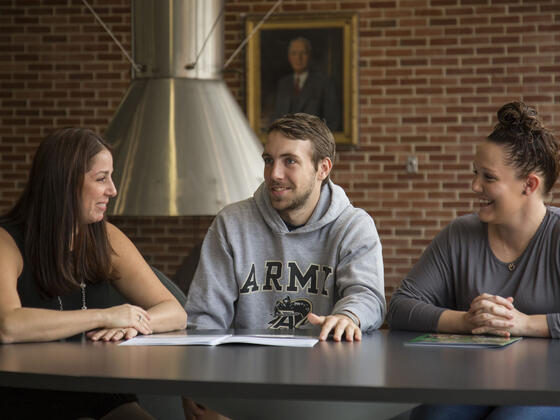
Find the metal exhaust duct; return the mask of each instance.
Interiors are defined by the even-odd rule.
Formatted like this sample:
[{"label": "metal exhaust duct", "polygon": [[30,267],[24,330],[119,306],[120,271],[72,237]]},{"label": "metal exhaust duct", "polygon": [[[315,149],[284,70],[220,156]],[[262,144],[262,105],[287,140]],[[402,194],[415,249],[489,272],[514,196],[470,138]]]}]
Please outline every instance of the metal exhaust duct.
[{"label": "metal exhaust duct", "polygon": [[251,196],[262,180],[262,146],[221,77],[223,65],[223,0],[132,0],[132,31],[134,60],[140,70],[133,70],[131,84],[105,134],[114,147],[114,178],[119,194],[111,202],[109,213],[115,215],[169,216],[188,215],[214,215],[225,205]]}]

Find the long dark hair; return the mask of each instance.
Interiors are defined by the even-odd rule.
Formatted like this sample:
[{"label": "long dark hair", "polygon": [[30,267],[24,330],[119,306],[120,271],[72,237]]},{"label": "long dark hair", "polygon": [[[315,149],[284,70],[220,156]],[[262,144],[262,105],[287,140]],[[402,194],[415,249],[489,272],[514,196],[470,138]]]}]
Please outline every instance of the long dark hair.
[{"label": "long dark hair", "polygon": [[532,172],[537,172],[544,177],[543,193],[548,194],[554,185],[560,173],[559,151],[559,145],[552,132],[545,127],[537,116],[537,111],[532,107],[522,102],[512,102],[504,105],[497,111],[498,123],[487,139],[506,148],[508,162],[516,169],[518,178],[524,178]]},{"label": "long dark hair", "polygon": [[36,282],[45,297],[53,297],[78,288],[80,282],[95,283],[106,280],[114,280],[116,275],[111,268],[111,256],[113,252],[108,240],[105,220],[80,227],[81,195],[85,173],[89,170],[93,157],[103,150],[111,150],[106,141],[89,129],[75,128],[64,128],[47,135],[41,143],[34,157],[27,184],[21,196],[13,208],[0,218],[0,224],[21,224],[24,230],[25,256],[30,265]]}]

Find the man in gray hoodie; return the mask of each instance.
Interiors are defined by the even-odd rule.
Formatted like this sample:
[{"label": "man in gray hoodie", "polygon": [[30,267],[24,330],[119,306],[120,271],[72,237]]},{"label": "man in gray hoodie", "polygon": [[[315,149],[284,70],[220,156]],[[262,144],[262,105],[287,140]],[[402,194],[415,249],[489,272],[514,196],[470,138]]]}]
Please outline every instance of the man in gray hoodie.
[{"label": "man in gray hoodie", "polygon": [[335,142],[332,134],[324,122],[317,117],[302,113],[287,115],[275,121],[268,130],[268,138],[263,152],[265,180],[251,198],[225,207],[216,217],[205,238],[198,267],[189,291],[186,306],[190,326],[200,329],[252,328],[289,329],[321,325],[320,339],[324,341],[332,330],[334,340],[360,340],[362,332],[369,332],[381,326],[386,311],[381,244],[373,220],[366,212],[351,205],[344,191],[329,179],[335,155]]}]

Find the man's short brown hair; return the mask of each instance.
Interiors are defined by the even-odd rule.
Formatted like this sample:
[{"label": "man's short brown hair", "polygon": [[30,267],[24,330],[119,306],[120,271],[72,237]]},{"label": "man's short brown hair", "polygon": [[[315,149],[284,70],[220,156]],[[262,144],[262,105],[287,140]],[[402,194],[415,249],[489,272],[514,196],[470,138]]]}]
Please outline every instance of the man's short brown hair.
[{"label": "man's short brown hair", "polygon": [[[312,159],[314,163],[315,169],[318,169],[318,165],[321,160],[328,158],[334,163],[336,149],[334,137],[332,133],[324,121],[319,118],[319,117],[304,113],[296,113],[294,114],[287,114],[274,121],[268,129],[267,134],[274,132],[278,132],[289,139],[298,140],[309,140],[313,145],[313,152]],[[324,182],[330,178],[328,176]]]}]

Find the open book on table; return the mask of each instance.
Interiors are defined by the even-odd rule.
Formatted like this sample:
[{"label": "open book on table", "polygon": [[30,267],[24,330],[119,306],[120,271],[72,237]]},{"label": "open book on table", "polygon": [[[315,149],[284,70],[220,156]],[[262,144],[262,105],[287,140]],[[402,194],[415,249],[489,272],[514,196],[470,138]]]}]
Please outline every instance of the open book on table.
[{"label": "open book on table", "polygon": [[162,345],[207,345],[212,346],[224,344],[250,344],[274,346],[295,347],[313,347],[319,340],[313,337],[292,335],[276,335],[259,334],[237,335],[231,334],[211,335],[195,334],[197,335],[179,334],[154,334],[139,336],[122,342],[118,345],[129,346]]},{"label": "open book on table", "polygon": [[512,337],[508,338],[495,336],[475,335],[449,334],[428,333],[415,338],[406,342],[405,345],[416,346],[433,346],[454,347],[497,348],[506,346],[522,339],[522,337]]}]

